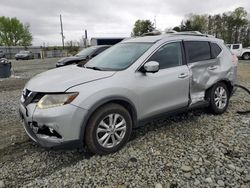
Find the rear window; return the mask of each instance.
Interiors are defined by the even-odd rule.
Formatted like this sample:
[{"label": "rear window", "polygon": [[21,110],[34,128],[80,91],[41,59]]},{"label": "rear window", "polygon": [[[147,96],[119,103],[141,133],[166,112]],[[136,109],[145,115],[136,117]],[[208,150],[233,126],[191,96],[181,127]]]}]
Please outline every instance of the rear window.
[{"label": "rear window", "polygon": [[211,48],[212,52],[214,58],[218,56],[221,52],[222,51],[218,44],[214,43],[209,43],[211,44]]},{"label": "rear window", "polygon": [[200,61],[208,60],[212,58],[211,55],[209,42],[205,41],[186,41],[185,43],[185,47],[187,51],[188,57],[188,62],[190,63]]}]

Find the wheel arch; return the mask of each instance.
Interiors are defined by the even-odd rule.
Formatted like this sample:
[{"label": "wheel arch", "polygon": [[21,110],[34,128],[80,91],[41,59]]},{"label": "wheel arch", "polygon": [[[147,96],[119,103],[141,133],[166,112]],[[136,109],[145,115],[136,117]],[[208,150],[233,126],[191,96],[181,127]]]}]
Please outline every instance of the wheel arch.
[{"label": "wheel arch", "polygon": [[207,95],[209,90],[216,84],[220,83],[224,83],[226,86],[229,92],[230,96],[233,94],[233,89],[234,87],[231,81],[230,80],[222,79],[224,80],[220,80],[213,84],[208,88],[207,87],[205,94],[206,92],[205,97],[207,100],[208,98],[208,96]]},{"label": "wheel arch", "polygon": [[128,111],[131,116],[133,125],[133,127],[136,127],[137,125],[137,111],[135,106],[133,102],[130,100],[124,97],[118,96],[113,96],[109,97],[101,99],[94,104],[89,110],[86,116],[83,121],[80,132],[80,139],[82,143],[82,147],[83,146],[85,145],[84,141],[84,137],[86,128],[86,126],[88,123],[90,118],[97,109],[107,104],[112,103],[118,104],[124,107]]}]

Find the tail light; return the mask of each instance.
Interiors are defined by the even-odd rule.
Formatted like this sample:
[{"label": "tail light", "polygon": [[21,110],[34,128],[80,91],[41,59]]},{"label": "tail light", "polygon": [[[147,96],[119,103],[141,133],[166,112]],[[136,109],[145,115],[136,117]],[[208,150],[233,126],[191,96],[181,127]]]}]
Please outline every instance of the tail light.
[{"label": "tail light", "polygon": [[232,56],[232,64],[237,65],[238,63],[238,59],[236,55],[234,53]]}]

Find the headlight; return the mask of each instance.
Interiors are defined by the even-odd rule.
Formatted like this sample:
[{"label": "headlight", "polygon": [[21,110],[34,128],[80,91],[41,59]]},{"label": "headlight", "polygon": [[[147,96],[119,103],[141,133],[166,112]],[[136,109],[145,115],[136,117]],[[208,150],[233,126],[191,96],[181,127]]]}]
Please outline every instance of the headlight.
[{"label": "headlight", "polygon": [[77,96],[80,93],[66,93],[64,94],[48,94],[44,96],[39,100],[38,105],[37,103],[38,108],[43,109],[55,107],[60,106],[71,103]]}]

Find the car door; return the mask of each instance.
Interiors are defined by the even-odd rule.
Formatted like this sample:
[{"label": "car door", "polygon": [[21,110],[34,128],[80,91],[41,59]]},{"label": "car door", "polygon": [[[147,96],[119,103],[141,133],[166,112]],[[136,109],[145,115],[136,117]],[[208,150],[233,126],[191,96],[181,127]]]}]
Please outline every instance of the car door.
[{"label": "car door", "polygon": [[[206,89],[211,86],[211,84],[215,83],[217,78],[218,78],[218,74],[220,74],[220,60],[217,56],[221,53],[221,48],[215,43],[211,43],[207,41],[186,41],[184,42],[185,46],[185,50],[187,54],[187,61],[190,72],[190,95],[191,101],[190,105],[196,104],[198,102],[204,101]],[[213,49],[212,51],[210,50]]]},{"label": "car door", "polygon": [[185,107],[188,105],[189,81],[189,71],[187,66],[185,63],[183,53],[183,47],[181,41],[179,42],[173,42],[165,44],[158,49],[146,62],[153,61],[157,61],[160,66],[160,70],[155,73],[145,73],[137,72],[136,74],[137,86],[136,91],[139,97],[140,115],[139,119],[143,119],[159,114]]}]

